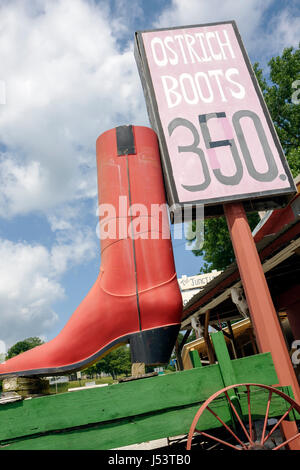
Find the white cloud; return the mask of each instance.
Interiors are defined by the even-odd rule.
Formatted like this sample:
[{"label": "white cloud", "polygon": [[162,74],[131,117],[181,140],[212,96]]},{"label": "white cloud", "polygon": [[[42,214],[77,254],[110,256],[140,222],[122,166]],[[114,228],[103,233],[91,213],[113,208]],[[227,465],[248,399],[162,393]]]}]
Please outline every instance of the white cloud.
[{"label": "white cloud", "polygon": [[174,25],[205,24],[205,23],[231,20],[235,20],[244,37],[250,38],[259,26],[263,15],[273,0],[246,0],[237,3],[236,0],[226,0],[222,1],[218,0],[188,0],[188,2],[184,0],[173,0],[171,5],[168,10],[165,10],[158,21],[160,27]]},{"label": "white cloud", "polygon": [[45,171],[42,168],[40,162],[36,161],[30,161],[22,165],[18,164],[15,159],[7,154],[5,155],[1,154],[5,157],[0,160],[0,183],[1,187],[0,198],[0,215],[6,217],[15,213],[15,210],[22,213],[26,213],[28,209],[32,210],[36,209],[40,209],[46,196],[43,191],[46,179]]},{"label": "white cloud", "polygon": [[28,213],[35,210],[45,211],[65,202],[96,197],[95,142],[99,134],[112,127],[130,122],[145,125],[147,120],[139,79],[131,44],[121,52],[105,5],[85,0],[16,0],[0,4],[0,58],[1,64],[0,79],[5,81],[6,91],[6,104],[0,108],[1,141],[8,147],[0,163],[0,176],[5,183],[0,188],[0,215],[5,216]]},{"label": "white cloud", "polygon": [[284,2],[280,4],[280,11],[276,13],[273,9],[276,7],[276,0],[245,0],[238,2],[235,0],[187,0],[173,0],[169,8],[164,11],[157,22],[156,27],[162,27],[188,25],[231,20],[235,20],[236,22],[247,50],[257,60],[264,61],[274,55],[281,54],[283,47],[296,46],[299,41],[299,16],[295,15],[295,11]]},{"label": "white cloud", "polygon": [[0,301],[1,323],[1,340],[5,341],[8,348],[15,342],[30,336],[35,336],[41,334],[55,323],[57,316],[50,305],[57,300],[62,298],[64,294],[64,290],[60,284],[52,277],[48,274],[50,262],[50,253],[42,246],[35,246],[22,244],[20,243],[16,244],[6,240],[0,240],[0,256],[1,260],[0,269]]},{"label": "white cloud", "polygon": [[84,263],[86,263],[95,257],[100,254],[96,237],[96,233],[91,229],[87,229],[78,232],[74,227],[68,232],[66,231],[61,233],[58,237],[58,242],[51,248],[51,267],[58,276],[63,273],[72,266]]},{"label": "white cloud", "polygon": [[270,23],[268,43],[271,43],[274,49],[276,49],[281,52],[285,47],[298,47],[300,40],[299,30],[300,32],[300,17],[294,14],[291,9],[284,9],[271,19]]},{"label": "white cloud", "polygon": [[8,348],[17,341],[30,336],[46,336],[48,331],[54,326],[58,317],[52,306],[58,301],[64,298],[65,293],[60,277],[72,266],[88,262],[98,254],[96,236],[90,231],[75,233],[75,236],[64,232],[50,249],[38,244],[14,243],[8,240],[0,239],[0,319],[1,327],[0,340],[5,342]]}]

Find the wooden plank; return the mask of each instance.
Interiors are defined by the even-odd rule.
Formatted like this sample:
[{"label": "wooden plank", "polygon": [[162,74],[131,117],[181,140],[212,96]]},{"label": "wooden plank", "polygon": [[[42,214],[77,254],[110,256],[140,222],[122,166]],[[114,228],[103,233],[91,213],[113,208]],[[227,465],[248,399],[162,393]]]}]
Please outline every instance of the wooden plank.
[{"label": "wooden plank", "polygon": [[236,378],[236,383],[256,383],[268,385],[274,385],[278,384],[278,378],[274,366],[272,358],[271,353],[264,353],[253,356],[250,356],[237,359],[230,361]]},{"label": "wooden plank", "polygon": [[[194,405],[187,407],[182,407],[152,414],[148,414],[119,421],[100,424],[84,429],[77,429],[22,439],[5,445],[2,449],[9,450],[104,450],[166,437],[188,433],[193,419],[201,404]],[[261,418],[265,415],[267,399],[267,393],[263,397],[261,393],[253,397],[252,408],[256,417]],[[206,411],[197,426],[198,430],[208,430],[222,426],[212,414]],[[218,401],[210,406],[226,423],[230,423],[231,418],[225,398]],[[281,416],[286,409],[279,396],[271,403],[269,417]],[[248,406],[246,397],[241,397],[241,404],[246,424],[248,415]]]},{"label": "wooden plank", "polygon": [[221,388],[223,384],[218,365],[193,369],[155,377],[111,385],[106,387],[89,390],[85,389],[71,393],[67,393],[36,398],[6,405],[0,408],[0,440],[42,432],[61,429],[134,416],[179,406],[183,406],[203,401],[209,396]]},{"label": "wooden plank", "polygon": [[199,354],[197,350],[192,349],[192,350],[189,351],[189,355],[193,366],[194,368],[198,367],[202,367],[202,364],[200,359]]},{"label": "wooden plank", "polygon": [[[72,431],[26,439],[15,442],[6,447],[3,447],[4,450],[69,450],[104,450],[148,441],[165,437],[188,433],[190,427],[193,419],[199,407],[199,404],[191,407],[166,411],[166,412],[159,414],[134,417],[130,420],[125,420],[112,423],[103,423],[102,425],[87,429],[81,429]],[[205,422],[206,430],[211,427]],[[210,417],[211,422],[214,417]]]},{"label": "wooden plank", "polygon": [[[107,387],[91,389],[84,389],[76,392],[53,395],[8,404],[0,406],[0,441],[48,432],[58,432],[67,428],[71,429],[80,426],[86,426],[115,420],[114,426],[118,427],[122,419],[136,420],[139,415],[167,412],[176,409],[196,406],[224,386],[219,366],[215,365],[207,366],[160,376],[112,385]],[[237,383],[246,382],[256,382],[272,385],[277,380],[270,353],[266,353],[232,361]],[[167,422],[163,432],[166,432],[165,436],[177,434],[175,425],[173,432],[167,432],[168,426]],[[142,442],[148,440],[148,430],[145,435],[140,436]]]},{"label": "wooden plank", "polygon": [[237,383],[236,375],[235,374],[231,362],[224,336],[222,331],[214,333],[211,334],[211,339],[214,346],[215,352],[217,358],[218,364],[220,368],[225,388],[226,387]]}]

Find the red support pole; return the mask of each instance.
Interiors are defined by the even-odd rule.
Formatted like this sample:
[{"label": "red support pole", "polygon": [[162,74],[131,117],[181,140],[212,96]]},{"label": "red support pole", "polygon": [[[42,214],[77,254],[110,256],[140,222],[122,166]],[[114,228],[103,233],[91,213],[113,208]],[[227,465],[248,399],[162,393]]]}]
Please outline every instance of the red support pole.
[{"label": "red support pole", "polygon": [[[259,349],[261,353],[266,352],[271,352],[275,368],[279,381],[280,386],[292,386],[295,401],[300,403],[300,389],[289,355],[281,329],[273,303],[253,237],[248,222],[244,208],[242,203],[229,203],[224,205],[224,210],[233,246],[251,317]],[[296,423],[285,421],[283,427],[285,435],[288,439],[290,432],[295,431]],[[300,449],[300,445],[297,442],[293,447],[291,442],[290,447],[294,449]]]}]

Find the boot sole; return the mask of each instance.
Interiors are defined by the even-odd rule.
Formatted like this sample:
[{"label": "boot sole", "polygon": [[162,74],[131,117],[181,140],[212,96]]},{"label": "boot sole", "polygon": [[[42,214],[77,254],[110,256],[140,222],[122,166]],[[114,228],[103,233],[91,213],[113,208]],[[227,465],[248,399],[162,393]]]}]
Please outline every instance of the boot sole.
[{"label": "boot sole", "polygon": [[125,335],[109,343],[103,348],[93,355],[86,359],[77,363],[60,367],[50,368],[45,368],[21,371],[0,374],[1,378],[17,376],[25,377],[28,376],[49,376],[69,373],[81,370],[95,363],[114,349],[123,344],[130,344],[131,358],[131,363],[145,363],[145,365],[159,365],[168,363],[176,340],[180,329],[180,324],[176,324],[142,331]]}]

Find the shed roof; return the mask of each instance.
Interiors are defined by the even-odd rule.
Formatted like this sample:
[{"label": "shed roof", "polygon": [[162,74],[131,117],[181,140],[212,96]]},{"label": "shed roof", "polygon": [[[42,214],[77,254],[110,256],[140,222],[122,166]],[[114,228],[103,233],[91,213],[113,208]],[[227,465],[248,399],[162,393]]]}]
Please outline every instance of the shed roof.
[{"label": "shed roof", "polygon": [[[254,230],[253,234],[273,300],[277,309],[284,309],[284,295],[287,290],[296,289],[299,285],[300,255],[300,174],[295,180],[298,192],[283,209],[268,211]],[[231,288],[242,286],[238,268],[235,261],[225,269],[222,273],[207,284],[205,288],[192,297],[184,308],[182,319],[182,330],[190,324],[192,316],[206,313],[209,309],[211,320],[227,321],[231,319],[241,317],[235,305],[231,299]]]}]

